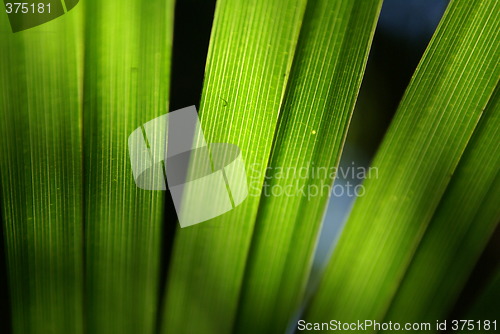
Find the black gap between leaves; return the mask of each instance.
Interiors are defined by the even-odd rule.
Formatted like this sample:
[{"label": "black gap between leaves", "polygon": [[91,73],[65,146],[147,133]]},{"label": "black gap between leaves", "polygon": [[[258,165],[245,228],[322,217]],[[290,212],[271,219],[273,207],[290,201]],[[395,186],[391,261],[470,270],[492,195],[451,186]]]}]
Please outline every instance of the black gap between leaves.
[{"label": "black gap between leaves", "polygon": [[[193,105],[199,108],[203,84],[205,66],[213,20],[216,0],[185,0],[177,1],[175,11],[170,90],[170,112]],[[161,242],[162,246],[160,258],[160,283],[159,300],[157,319],[157,332],[160,333],[161,322],[163,315],[163,305],[170,261],[172,254],[174,238],[178,223],[177,217],[171,195],[168,191],[165,196],[164,209],[164,217]]]}]

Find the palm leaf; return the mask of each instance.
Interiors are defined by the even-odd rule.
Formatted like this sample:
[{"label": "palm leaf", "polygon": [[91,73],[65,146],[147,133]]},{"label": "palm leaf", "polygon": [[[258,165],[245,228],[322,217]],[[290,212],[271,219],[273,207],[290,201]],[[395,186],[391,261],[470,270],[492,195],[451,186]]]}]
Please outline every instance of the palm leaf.
[{"label": "palm leaf", "polygon": [[387,319],[396,322],[434,321],[436,319],[445,319],[460,293],[500,219],[500,208],[497,203],[500,196],[500,177],[499,173],[500,159],[500,134],[498,125],[500,124],[500,91],[497,85],[495,94],[490,101],[472,138],[464,153],[449,185],[409,267],[387,315]]},{"label": "palm leaf", "polygon": [[82,197],[81,80],[83,66],[81,16],[82,8],[77,8],[68,14],[44,25],[17,34],[12,33],[6,15],[0,15],[0,109],[0,129],[2,136],[0,143],[0,172],[2,188],[2,206],[12,312],[13,333],[25,334],[34,333],[83,333],[83,248]]},{"label": "palm leaf", "polygon": [[362,79],[374,30],[382,1],[326,1],[309,1],[303,23],[278,127],[259,210],[245,277],[236,332],[247,333],[279,333],[285,330],[294,311],[299,305],[311,267],[313,255],[325,207],[329,197],[334,178],[334,169],[338,164],[350,119]]},{"label": "palm leaf", "polygon": [[88,0],[86,22],[85,108],[84,113],[84,148],[86,243],[86,263],[87,329],[89,333],[152,333],[155,328],[159,289],[160,248],[163,196],[162,192],[142,190],[135,186],[128,151],[128,136],[136,129],[152,119],[168,112],[169,77],[173,22],[173,1],[104,1]]},{"label": "palm leaf", "polygon": [[365,185],[367,194],[357,200],[308,313],[309,321],[335,319],[343,322],[361,319],[380,319],[384,316],[419,243],[445,191],[466,146],[498,81],[500,69],[497,65],[499,53],[499,22],[493,13],[497,13],[500,3],[480,0],[472,1],[455,0],[451,2],[416,72],[373,164],[379,170],[379,179],[369,179]]},{"label": "palm leaf", "polygon": [[[247,172],[257,170],[260,176],[255,182],[262,185],[276,127],[279,111],[292,61],[305,6],[305,0],[278,0],[260,1],[221,0],[217,2],[200,109],[200,115],[207,143],[234,143],[242,150]],[[250,194],[243,204],[226,214],[207,222],[179,230],[176,235],[166,291],[164,316],[162,329],[163,333],[230,333],[233,326],[244,269],[260,197]],[[213,199],[206,198],[210,204]]]}]

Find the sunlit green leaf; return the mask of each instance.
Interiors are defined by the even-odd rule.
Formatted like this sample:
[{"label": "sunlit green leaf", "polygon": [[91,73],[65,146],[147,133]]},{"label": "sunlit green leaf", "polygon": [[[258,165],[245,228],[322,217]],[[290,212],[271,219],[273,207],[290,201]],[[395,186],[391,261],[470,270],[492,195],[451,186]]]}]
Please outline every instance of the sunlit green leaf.
[{"label": "sunlit green leaf", "polygon": [[89,333],[136,333],[146,334],[154,332],[159,293],[160,244],[162,219],[163,192],[138,189],[134,182],[128,150],[128,136],[136,129],[152,119],[168,112],[168,100],[171,50],[173,23],[173,0],[135,1],[112,1],[86,0],[87,13],[85,23],[86,28],[84,134],[84,179],[86,238],[86,265],[87,329]]},{"label": "sunlit green leaf", "polygon": [[82,179],[81,100],[83,61],[82,8],[75,8],[72,12],[44,25],[18,33],[12,33],[7,17],[2,11],[0,19],[0,172],[2,189],[1,194],[12,313],[13,334],[52,333],[56,334],[83,333],[83,260]]},{"label": "sunlit green leaf", "polygon": [[281,116],[267,173],[267,179],[263,191],[244,282],[236,333],[282,333],[286,329],[290,319],[300,303],[311,267],[313,255],[326,204],[330,195],[335,173],[351,116],[361,82],[380,7],[382,1],[343,1],[322,0],[309,2],[304,19],[285,98],[281,111]]},{"label": "sunlit green leaf", "polygon": [[[292,61],[305,6],[305,0],[275,0],[261,1],[219,0],[217,4],[211,38],[200,110],[202,125],[208,143],[230,143],[238,145],[242,152],[248,175],[254,169],[260,173],[255,184],[262,185],[276,127],[279,111]],[[249,247],[259,202],[259,196],[250,194],[243,204],[215,219],[177,231],[168,279],[162,333],[231,333],[233,325]],[[214,199],[207,195],[208,204]]]},{"label": "sunlit green leaf", "polygon": [[378,169],[379,179],[370,179],[365,183],[366,195],[357,200],[308,313],[308,320],[321,321],[336,319],[340,321],[356,321],[360,319],[380,320],[385,314],[399,286],[401,280],[425,231],[435,212],[469,140],[498,81],[500,70],[498,66],[500,22],[497,17],[500,6],[498,1],[476,0],[456,0],[451,3],[416,72],[373,164]]},{"label": "sunlit green leaf", "polygon": [[434,321],[438,319],[445,319],[453,306],[495,228],[500,221],[500,207],[498,203],[500,196],[500,90],[497,85],[496,92],[490,101],[458,166],[438,208],[416,252],[386,317],[389,321],[398,322]]}]

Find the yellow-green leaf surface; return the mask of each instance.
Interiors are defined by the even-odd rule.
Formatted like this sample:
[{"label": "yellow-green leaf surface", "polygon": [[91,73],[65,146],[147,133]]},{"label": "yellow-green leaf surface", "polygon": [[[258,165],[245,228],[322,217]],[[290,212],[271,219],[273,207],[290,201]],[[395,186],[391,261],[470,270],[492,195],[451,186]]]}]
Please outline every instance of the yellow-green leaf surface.
[{"label": "yellow-green leaf surface", "polygon": [[373,164],[378,170],[379,179],[369,179],[365,184],[366,194],[357,200],[327,268],[315,297],[307,313],[308,321],[327,321],[334,319],[344,322],[369,319],[380,320],[385,314],[396,292],[415,251],[444,193],[469,140],[494,90],[500,74],[499,60],[500,2],[487,0],[452,0],[409,86],[391,126]]},{"label": "yellow-green leaf surface", "polygon": [[84,109],[84,180],[86,235],[86,263],[87,329],[89,333],[149,334],[154,331],[159,290],[159,267],[163,196],[163,192],[138,189],[134,183],[128,150],[128,136],[137,128],[154,118],[167,113],[173,21],[173,1],[151,0],[106,1],[86,0],[86,35]]},{"label": "yellow-green leaf surface", "polygon": [[2,189],[2,206],[12,314],[13,334],[46,333],[62,334],[83,332],[83,269],[82,180],[81,101],[83,60],[82,9],[77,7],[69,13],[46,24],[18,33],[12,33],[7,16],[3,11],[0,16],[0,170]]},{"label": "yellow-green leaf surface", "polygon": [[435,214],[422,240],[386,317],[386,321],[401,322],[434,321],[438,319],[445,319],[453,306],[495,228],[500,221],[500,207],[498,202],[500,197],[500,91],[498,87],[482,117]]},{"label": "yellow-green leaf surface", "polygon": [[284,333],[293,314],[299,306],[311,267],[313,255],[321,223],[334,178],[332,170],[337,166],[349,123],[363,75],[371,42],[382,1],[312,0],[308,3],[291,72],[268,170],[266,184],[263,190],[243,286],[238,319],[235,332],[242,333]]},{"label": "yellow-green leaf surface", "polygon": [[[259,178],[254,181],[259,189],[262,185],[278,119],[279,111],[292,61],[305,7],[305,0],[273,0],[263,1],[219,0],[217,3],[206,68],[204,85],[200,109],[201,119],[207,143],[230,143],[238,145],[242,151],[247,173],[252,169],[259,171]],[[259,202],[259,195],[251,193],[243,203],[230,212],[212,220],[177,231],[167,285],[162,333],[185,333],[224,334],[232,331],[245,265]],[[207,204],[213,199],[207,197]]]}]

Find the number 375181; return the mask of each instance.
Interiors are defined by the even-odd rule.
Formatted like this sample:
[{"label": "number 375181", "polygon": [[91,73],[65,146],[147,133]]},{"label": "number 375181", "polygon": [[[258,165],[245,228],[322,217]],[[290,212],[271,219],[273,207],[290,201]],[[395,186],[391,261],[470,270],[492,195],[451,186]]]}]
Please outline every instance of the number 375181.
[{"label": "number 375181", "polygon": [[15,13],[26,14],[30,13],[32,14],[36,14],[51,13],[51,5],[50,3],[46,4],[42,3],[6,3],[6,10],[7,14]]}]

